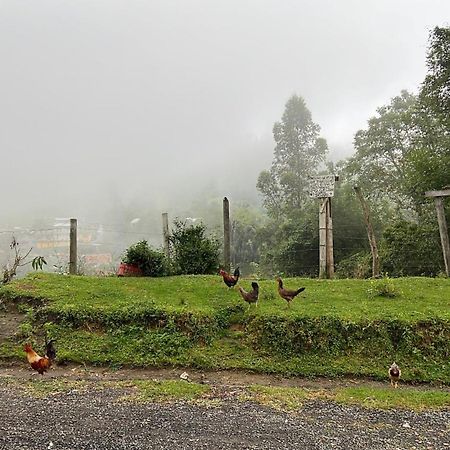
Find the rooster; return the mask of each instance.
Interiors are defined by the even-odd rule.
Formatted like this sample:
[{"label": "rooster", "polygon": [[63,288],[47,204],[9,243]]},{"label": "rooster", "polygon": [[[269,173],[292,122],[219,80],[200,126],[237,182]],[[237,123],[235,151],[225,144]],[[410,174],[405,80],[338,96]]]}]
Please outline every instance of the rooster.
[{"label": "rooster", "polygon": [[296,290],[289,290],[284,288],[282,279],[279,277],[277,277],[278,287],[278,292],[281,297],[287,301],[288,307],[290,307],[290,303],[297,295],[305,290],[305,287],[302,287]]},{"label": "rooster", "polygon": [[258,297],[259,295],[259,287],[257,283],[255,282],[251,282],[252,290],[248,292],[247,292],[241,287],[239,287],[239,291],[243,299],[248,303],[249,303],[249,309],[252,303],[254,303],[257,308]]},{"label": "rooster", "polygon": [[401,374],[401,371],[398,365],[394,362],[390,367],[388,372],[391,383],[391,385],[395,388],[399,387],[398,386],[398,382],[400,378]]},{"label": "rooster", "polygon": [[46,355],[43,357],[37,354],[29,343],[25,344],[24,349],[27,355],[27,359],[32,368],[42,375],[51,367],[52,363],[56,357],[56,351],[53,343],[56,342],[52,339],[46,343]]},{"label": "rooster", "polygon": [[237,267],[232,275],[222,269],[219,270],[219,273],[223,278],[224,283],[230,288],[234,287],[237,283],[240,275],[239,267]]}]

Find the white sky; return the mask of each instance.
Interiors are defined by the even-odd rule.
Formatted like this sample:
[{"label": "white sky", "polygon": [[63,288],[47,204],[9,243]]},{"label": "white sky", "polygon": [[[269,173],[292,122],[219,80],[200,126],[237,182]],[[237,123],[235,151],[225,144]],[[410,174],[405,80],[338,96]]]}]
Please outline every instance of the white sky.
[{"label": "white sky", "polygon": [[271,137],[273,123],[281,118],[286,100],[295,92],[304,97],[329,146],[332,160],[351,154],[354,133],[365,125],[376,109],[404,89],[416,91],[425,74],[425,58],[429,31],[436,25],[449,25],[450,1],[446,0],[135,0],[0,0],[0,187],[3,218],[29,214],[74,215],[83,210],[102,211],[113,198],[140,200],[158,208],[177,199],[187,201],[198,191],[215,183],[224,196],[238,186],[254,190],[258,172],[270,165],[273,148]]}]

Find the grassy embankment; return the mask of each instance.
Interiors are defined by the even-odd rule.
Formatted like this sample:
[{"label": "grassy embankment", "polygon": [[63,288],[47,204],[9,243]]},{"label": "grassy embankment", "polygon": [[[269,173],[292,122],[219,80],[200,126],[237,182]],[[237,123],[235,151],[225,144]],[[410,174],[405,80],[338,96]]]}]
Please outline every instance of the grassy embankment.
[{"label": "grassy embankment", "polygon": [[[56,339],[59,363],[70,362],[116,366],[183,366],[204,369],[239,369],[298,376],[368,376],[378,379],[386,379],[387,367],[395,360],[401,365],[405,381],[432,381],[450,383],[450,284],[448,279],[411,278],[388,280],[335,280],[285,279],[286,287],[306,286],[306,291],[295,299],[290,310],[276,292],[276,283],[272,280],[260,280],[260,300],[258,308],[248,308],[236,290],[229,290],[218,276],[192,276],[157,278],[98,278],[35,274],[0,288],[0,297],[8,310],[25,313],[15,335],[0,337],[0,359],[23,359],[22,345],[25,340],[33,340],[42,347],[43,330]],[[252,280],[244,280],[239,283],[247,290]],[[378,295],[388,289],[394,297]]]}]

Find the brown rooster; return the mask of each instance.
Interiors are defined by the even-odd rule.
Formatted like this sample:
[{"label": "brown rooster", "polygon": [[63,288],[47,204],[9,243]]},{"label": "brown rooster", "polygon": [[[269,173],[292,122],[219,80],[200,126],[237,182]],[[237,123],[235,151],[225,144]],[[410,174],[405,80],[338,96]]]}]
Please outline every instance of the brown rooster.
[{"label": "brown rooster", "polygon": [[27,359],[32,368],[42,375],[51,367],[53,361],[56,357],[56,352],[53,344],[54,340],[51,340],[46,343],[46,355],[43,357],[37,354],[33,349],[29,343],[25,344],[24,349],[27,355]]},{"label": "brown rooster", "polygon": [[230,288],[233,287],[237,284],[240,274],[239,267],[237,267],[232,275],[222,269],[219,270],[219,273],[223,278],[224,283]]},{"label": "brown rooster", "polygon": [[243,299],[249,304],[249,309],[252,303],[254,303],[257,308],[258,297],[259,295],[259,287],[257,283],[252,281],[251,286],[252,286],[252,290],[248,292],[246,292],[243,288],[239,286],[239,291]]},{"label": "brown rooster", "polygon": [[391,385],[395,388],[399,387],[398,386],[398,382],[400,378],[401,374],[401,371],[398,365],[394,362],[390,367],[388,372],[391,383]]},{"label": "brown rooster", "polygon": [[287,301],[288,307],[290,307],[290,302],[301,292],[305,290],[305,287],[302,287],[296,290],[289,290],[284,288],[282,279],[279,277],[277,277],[278,287],[278,292],[281,297]]}]

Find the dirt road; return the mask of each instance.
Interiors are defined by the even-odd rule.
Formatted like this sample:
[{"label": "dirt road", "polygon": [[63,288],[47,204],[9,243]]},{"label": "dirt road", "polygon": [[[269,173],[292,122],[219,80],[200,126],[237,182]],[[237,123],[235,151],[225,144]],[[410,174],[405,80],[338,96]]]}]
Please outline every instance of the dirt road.
[{"label": "dirt road", "polygon": [[[382,411],[340,405],[334,402],[308,401],[300,409],[290,413],[282,412],[250,402],[239,400],[240,378],[238,374],[221,373],[212,381],[220,394],[220,401],[197,404],[183,402],[161,403],[147,402],[139,403],[120,400],[127,388],[113,385],[100,389],[73,389],[39,398],[25,394],[15,387],[20,382],[34,377],[27,369],[3,368],[0,372],[2,381],[14,380],[14,384],[0,382],[0,449],[16,450],[29,449],[37,450],[130,449],[323,449],[440,449],[450,448],[450,411],[416,413],[405,411]],[[117,372],[85,371],[71,368],[68,375],[68,379],[109,380],[161,375],[163,371]],[[57,372],[52,372],[49,377],[62,376]],[[276,379],[274,383],[283,384],[284,380]]]}]

